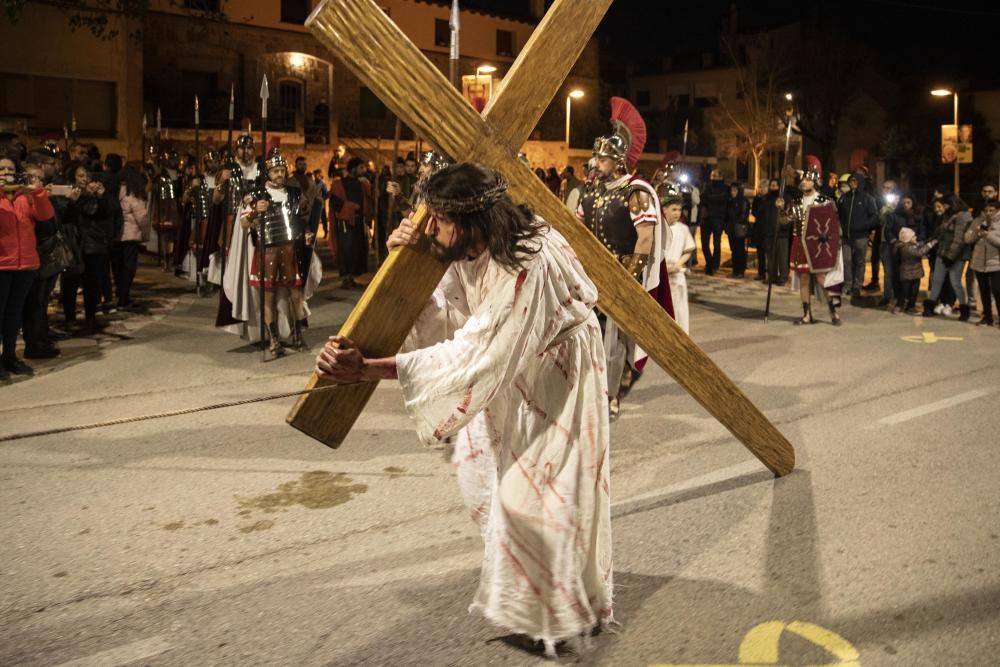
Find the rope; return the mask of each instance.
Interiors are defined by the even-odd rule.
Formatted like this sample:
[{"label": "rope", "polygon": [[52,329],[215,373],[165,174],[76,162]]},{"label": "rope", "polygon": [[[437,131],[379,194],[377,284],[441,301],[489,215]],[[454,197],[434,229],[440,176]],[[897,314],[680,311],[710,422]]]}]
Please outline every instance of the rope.
[{"label": "rope", "polygon": [[97,429],[126,424],[198,413],[287,398],[295,397],[339,388],[339,385],[328,385],[303,390],[273,394],[247,399],[219,403],[181,410],[129,417],[93,423],[0,436],[0,443],[64,433]]}]

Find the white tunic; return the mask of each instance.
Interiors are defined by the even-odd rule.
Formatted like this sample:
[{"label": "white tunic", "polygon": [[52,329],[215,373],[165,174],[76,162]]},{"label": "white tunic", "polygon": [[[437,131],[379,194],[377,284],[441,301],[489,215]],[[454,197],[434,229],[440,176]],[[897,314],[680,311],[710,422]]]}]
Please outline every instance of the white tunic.
[{"label": "white tunic", "polygon": [[576,636],[612,620],[612,579],[607,388],[600,328],[593,311],[598,293],[563,236],[551,230],[543,238],[540,252],[525,261],[526,268],[518,271],[501,267],[486,253],[474,260],[453,262],[403,348],[422,347],[396,357],[405,404],[423,441],[438,442],[454,436],[453,461],[465,501],[486,542],[479,587],[471,607],[498,625],[548,643]]},{"label": "white tunic", "polygon": [[[677,263],[684,254],[695,251],[695,242],[686,223],[678,222],[667,226],[668,243],[664,255],[664,261],[668,263]],[[686,269],[668,275],[674,312],[675,320],[686,333],[690,333],[689,326],[689,318],[688,295],[686,281]]]}]

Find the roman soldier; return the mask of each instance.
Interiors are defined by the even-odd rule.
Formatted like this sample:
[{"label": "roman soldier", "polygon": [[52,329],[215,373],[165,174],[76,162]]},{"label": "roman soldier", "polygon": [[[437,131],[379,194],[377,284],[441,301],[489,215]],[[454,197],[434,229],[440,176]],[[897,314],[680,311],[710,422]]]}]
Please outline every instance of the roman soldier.
[{"label": "roman soldier", "polygon": [[[645,123],[635,108],[623,98],[613,97],[611,101],[613,133],[596,139],[593,150],[596,178],[584,188],[576,214],[602,243],[672,316],[669,285],[663,259],[667,236],[656,193],[649,183],[632,173],[644,147],[646,135]],[[617,420],[621,401],[638,380],[648,356],[612,322],[601,316],[607,357],[610,417]]]},{"label": "roman soldier", "polygon": [[779,226],[786,227],[791,224],[792,234],[790,269],[798,279],[803,311],[803,316],[794,323],[798,325],[815,323],[811,308],[811,296],[814,291],[819,300],[827,303],[833,326],[839,326],[841,322],[838,312],[843,284],[843,260],[840,245],[840,227],[835,202],[830,198],[820,194],[816,188],[822,176],[822,169],[818,158],[809,154],[805,159],[806,166],[800,177],[798,186],[799,194],[791,201],[777,200]]},{"label": "roman soldier", "polygon": [[[401,183],[402,179],[386,182],[386,191],[392,199],[394,211],[399,214],[395,220],[394,228],[402,218],[409,216],[418,206],[422,198],[420,191],[420,185],[422,181],[432,174],[449,165],[449,163],[443,155],[434,151],[427,151],[422,154],[416,174],[416,181],[409,185],[410,189],[409,195],[405,193]],[[385,229],[384,216],[379,216],[376,242],[379,243],[379,248],[384,248],[387,237],[391,229]]]},{"label": "roman soldier", "polygon": [[208,150],[204,157],[204,170],[199,170],[194,158],[190,155],[185,170],[185,189],[182,196],[183,218],[179,233],[175,258],[180,273],[196,284],[197,294],[201,295],[205,279],[208,256],[203,252],[213,207],[217,203],[213,194],[217,185],[220,157],[216,151]]},{"label": "roman soldier", "polygon": [[[287,288],[293,319],[291,346],[299,350],[307,349],[302,330],[307,326],[307,314],[303,294],[305,277],[301,271],[296,246],[297,242],[312,243],[311,232],[307,231],[309,211],[305,208],[306,200],[299,189],[287,186],[288,171],[286,160],[276,147],[266,159],[267,180],[263,190],[254,194],[252,204],[245,209],[240,219],[241,227],[249,231],[255,247],[250,264],[250,287],[257,288],[264,283],[264,317],[271,354],[275,357],[284,355],[276,317],[276,293],[279,288]],[[259,272],[259,252],[265,253],[263,275]]]},{"label": "roman soldier", "polygon": [[176,182],[176,172],[171,173],[171,166],[173,157],[171,153],[164,151],[159,156],[157,173],[153,188],[153,222],[152,227],[157,236],[157,252],[164,269],[169,268],[173,254],[173,246],[180,220]]}]

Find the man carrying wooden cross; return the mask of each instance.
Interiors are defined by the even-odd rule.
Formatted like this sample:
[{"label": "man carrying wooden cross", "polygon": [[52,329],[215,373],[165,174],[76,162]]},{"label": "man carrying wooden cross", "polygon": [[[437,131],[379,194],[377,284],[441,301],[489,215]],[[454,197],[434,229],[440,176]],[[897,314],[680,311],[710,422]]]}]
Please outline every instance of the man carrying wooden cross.
[{"label": "man carrying wooden cross", "polygon": [[[454,438],[453,458],[464,499],[484,538],[485,548],[479,586],[472,607],[500,626],[544,642],[547,653],[554,657],[556,642],[588,634],[612,620],[612,580],[607,383],[601,330],[594,312],[598,293],[567,241],[527,207],[512,204],[503,175],[477,164],[466,162],[444,168],[428,178],[422,191],[430,216],[431,253],[450,265],[403,347],[410,350],[388,358],[368,359],[346,339],[335,335],[317,358],[316,373],[341,384],[398,377],[406,406],[423,441],[436,442]],[[389,238],[388,248],[415,243],[419,234],[412,222],[405,219]]]}]

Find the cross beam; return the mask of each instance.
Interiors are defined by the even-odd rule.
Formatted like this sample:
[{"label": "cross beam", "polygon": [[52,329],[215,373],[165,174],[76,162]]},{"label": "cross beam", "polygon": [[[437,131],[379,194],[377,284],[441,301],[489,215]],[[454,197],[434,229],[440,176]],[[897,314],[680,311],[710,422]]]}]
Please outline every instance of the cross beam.
[{"label": "cross beam", "polygon": [[[534,33],[481,118],[375,3],[370,0],[326,0],[306,22],[315,35],[404,122],[452,158],[481,162],[505,174],[512,198],[526,203],[567,239],[598,289],[600,308],[776,475],[788,474],[794,466],[794,449],[768,419],[648,295],[586,227],[579,222],[515,154],[561,85],[612,0],[556,0]],[[426,252],[426,241],[418,246],[394,249],[341,329],[368,356],[378,357],[395,355],[446,269]],[[291,425],[332,447],[340,446],[377,384],[370,381],[302,397],[286,418]],[[306,388],[329,383],[313,374]]]}]

